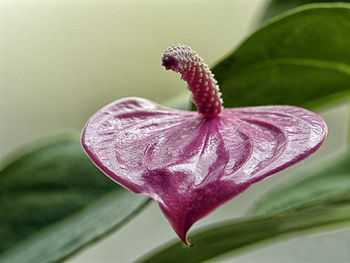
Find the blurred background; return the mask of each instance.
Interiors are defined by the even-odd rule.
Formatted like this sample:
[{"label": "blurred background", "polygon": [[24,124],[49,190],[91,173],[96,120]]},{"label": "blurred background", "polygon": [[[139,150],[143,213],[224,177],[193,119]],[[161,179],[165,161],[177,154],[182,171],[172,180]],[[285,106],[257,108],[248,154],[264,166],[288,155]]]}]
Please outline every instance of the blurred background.
[{"label": "blurred background", "polygon": [[[263,0],[200,1],[196,0],[177,1],[171,0],[156,1],[152,0],[52,0],[48,1],[30,0],[2,0],[0,8],[0,56],[0,160],[23,144],[51,133],[69,129],[81,130],[88,118],[104,105],[122,97],[133,96],[144,97],[159,103],[168,103],[186,94],[186,85],[177,74],[165,71],[160,64],[160,55],[170,44],[181,43],[191,46],[210,65],[227,54],[253,30],[267,1]],[[118,231],[67,261],[71,263],[114,262],[131,262],[158,245],[176,236],[158,208],[152,203],[147,209]],[[305,236],[301,235],[230,258],[214,261],[219,262],[346,262],[350,257],[350,229]],[[316,165],[324,155],[341,151],[346,139],[348,109],[345,104],[319,111],[331,128],[326,143],[316,155],[287,172],[259,183],[196,224],[194,228],[231,218],[242,216],[256,199],[273,186],[296,175],[299,167]]]},{"label": "blurred background", "polygon": [[172,98],[186,91],[186,84],[180,80],[180,76],[166,71],[160,64],[161,53],[170,45],[180,43],[188,44],[204,58],[208,64],[212,64],[231,50],[252,28],[257,15],[265,1],[260,0],[232,1],[194,1],[110,0],[66,0],[22,0],[1,0],[1,116],[0,158],[27,142],[45,134],[68,128],[81,129],[91,114],[95,112],[104,105],[122,97],[133,96],[145,97],[160,103]]}]

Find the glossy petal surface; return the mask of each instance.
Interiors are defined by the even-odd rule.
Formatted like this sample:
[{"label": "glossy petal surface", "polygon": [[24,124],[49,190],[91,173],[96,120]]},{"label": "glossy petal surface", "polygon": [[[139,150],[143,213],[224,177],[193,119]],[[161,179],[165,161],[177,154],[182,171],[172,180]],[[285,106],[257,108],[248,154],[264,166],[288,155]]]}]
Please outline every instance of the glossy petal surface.
[{"label": "glossy petal surface", "polygon": [[180,238],[187,244],[186,233],[194,223],[222,204],[248,188],[252,184],[303,159],[318,149],[326,136],[327,128],[321,117],[314,113],[301,108],[290,106],[274,106],[227,109],[215,118],[208,119],[195,112],[182,111],[165,108],[147,100],[139,98],[126,98],[115,102],[103,108],[89,120],[82,134],[82,144],[87,154],[100,169],[113,180],[132,191],[154,198]]}]

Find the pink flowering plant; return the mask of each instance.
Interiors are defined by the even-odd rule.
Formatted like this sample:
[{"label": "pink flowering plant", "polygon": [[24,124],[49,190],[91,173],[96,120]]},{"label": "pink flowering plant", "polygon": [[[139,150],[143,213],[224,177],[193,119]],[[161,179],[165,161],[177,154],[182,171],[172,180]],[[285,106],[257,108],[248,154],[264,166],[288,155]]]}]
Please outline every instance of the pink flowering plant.
[{"label": "pink flowering plant", "polygon": [[[279,236],[329,227],[347,226],[350,222],[350,156],[348,148],[334,158],[325,157],[325,162],[315,155],[319,169],[307,170],[308,161],[302,162],[297,180],[280,185],[259,198],[244,217],[238,219],[232,210],[232,220],[194,231],[189,230],[195,223],[263,179],[268,185],[283,170],[303,160],[318,150],[332,136],[340,136],[342,130],[326,123],[318,113],[322,106],[348,102],[350,97],[350,4],[308,4],[266,21],[232,52],[210,69],[199,55],[188,46],[179,44],[168,47],[161,56],[161,67],[180,74],[192,94],[192,107],[187,108],[177,105],[166,107],[146,99],[137,97],[120,98],[103,107],[89,118],[79,138],[65,137],[46,142],[40,147],[32,148],[0,169],[0,258],[0,262],[60,262],[90,243],[119,228],[150,203],[155,201],[175,233],[173,242],[163,245],[146,255],[134,255],[139,262],[203,262]],[[283,1],[271,1],[263,18],[268,19],[287,7]],[[318,1],[302,0],[299,4]]]},{"label": "pink flowering plant", "polygon": [[112,103],[97,112],[88,122],[84,129],[81,139],[84,150],[95,164],[113,180],[136,193],[145,195],[155,200],[182,241],[187,245],[186,233],[193,224],[222,204],[242,192],[252,184],[263,179],[304,159],[320,147],[327,133],[327,126],[320,116],[307,110],[293,106],[269,106],[223,109],[221,95],[216,80],[206,64],[191,48],[183,45],[169,47],[163,54],[162,65],[167,69],[179,72],[193,94],[193,100],[197,107],[197,112],[183,111],[166,108],[141,98],[125,98]]}]

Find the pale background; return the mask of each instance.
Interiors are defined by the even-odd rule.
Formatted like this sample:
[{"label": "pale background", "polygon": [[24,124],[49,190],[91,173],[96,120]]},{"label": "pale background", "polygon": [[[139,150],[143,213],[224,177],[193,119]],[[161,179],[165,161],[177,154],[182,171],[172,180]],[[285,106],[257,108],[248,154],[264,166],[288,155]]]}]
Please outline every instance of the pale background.
[{"label": "pale background", "polygon": [[[0,18],[0,149],[0,159],[20,146],[36,138],[66,129],[80,130],[90,115],[104,105],[119,98],[130,96],[144,97],[161,103],[182,94],[186,86],[176,74],[164,70],[160,65],[160,57],[163,50],[173,43],[182,43],[190,45],[211,65],[229,51],[254,29],[259,13],[265,4],[264,0],[221,1],[129,0],[105,0],[73,1],[57,0],[35,1],[2,0]],[[65,262],[72,263],[108,263],[131,262],[151,249],[176,236],[156,205],[152,204],[139,215],[120,230]],[[230,258],[215,260],[213,262],[348,262],[350,255],[350,229],[342,229],[337,231],[310,235],[297,235],[282,242],[270,244]],[[288,171],[259,183],[196,224],[194,228],[228,219],[242,216],[255,200],[274,185],[298,175],[298,171],[308,169],[319,164],[321,158],[328,154],[340,152],[345,142],[347,133],[348,109],[345,104],[335,108],[320,109],[319,113],[324,117],[330,128],[326,143],[316,155]]]}]

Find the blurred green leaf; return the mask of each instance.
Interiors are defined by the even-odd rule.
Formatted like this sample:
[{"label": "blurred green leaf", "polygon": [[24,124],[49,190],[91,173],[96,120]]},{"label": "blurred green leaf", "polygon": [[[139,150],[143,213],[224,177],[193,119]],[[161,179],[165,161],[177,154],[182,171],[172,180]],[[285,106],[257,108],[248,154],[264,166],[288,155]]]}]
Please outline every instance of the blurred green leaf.
[{"label": "blurred green leaf", "polygon": [[314,3],[324,3],[345,2],[350,2],[349,0],[338,1],[326,0],[270,0],[265,11],[261,20],[265,21],[288,10],[295,8],[299,6]]},{"label": "blurred green leaf", "polygon": [[240,106],[274,104],[287,104],[308,107],[316,107],[335,99],[350,95],[350,4],[342,3],[335,4],[314,4],[301,7],[274,19],[260,28],[249,37],[233,52],[215,66],[213,71],[219,83],[223,94],[224,106],[229,108]]},{"label": "blurred green leaf", "polygon": [[[228,253],[236,253],[247,247],[255,245],[265,241],[295,232],[304,232],[314,230],[320,228],[329,228],[338,226],[350,225],[350,152],[345,157],[298,183],[289,188],[285,188],[265,199],[266,202],[261,203],[258,211],[264,211],[264,215],[260,215],[233,221],[196,232],[190,236],[190,241],[195,247],[185,249],[180,242],[173,242],[144,257],[140,262],[150,262],[154,263],[159,262],[192,262],[202,262],[222,255]],[[287,200],[282,198],[285,189],[286,190]],[[270,206],[271,198],[280,199],[282,200],[274,200]],[[324,193],[329,189],[331,193]],[[287,208],[283,208],[282,205],[287,205]],[[274,214],[266,214],[267,211]],[[295,196],[292,194],[295,190]],[[293,206],[289,206],[292,202]]]},{"label": "blurred green leaf", "polygon": [[279,186],[274,190],[266,194],[262,199],[257,202],[252,210],[252,213],[258,215],[266,215],[273,214],[292,209],[296,206],[297,210],[301,205],[309,204],[307,205],[317,204],[343,195],[343,193],[350,193],[350,152],[342,157],[332,161],[325,168],[324,166],[318,171],[297,181],[292,183],[290,182],[283,186]]},{"label": "blurred green leaf", "polygon": [[70,255],[87,244],[99,238],[127,221],[147,203],[147,198],[130,193],[110,180],[92,164],[83,151],[77,138],[63,138],[59,140],[44,144],[43,146],[31,151],[12,162],[0,171],[0,262],[57,262]]}]

